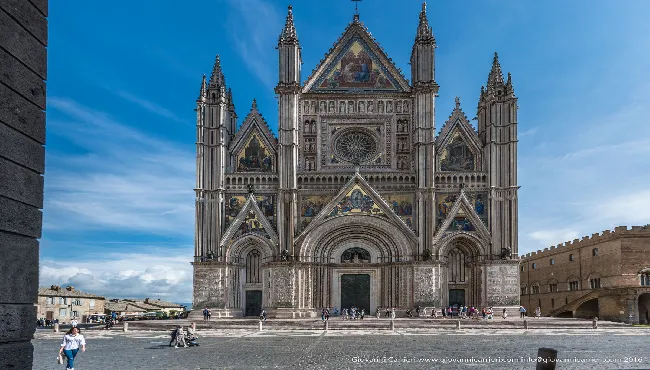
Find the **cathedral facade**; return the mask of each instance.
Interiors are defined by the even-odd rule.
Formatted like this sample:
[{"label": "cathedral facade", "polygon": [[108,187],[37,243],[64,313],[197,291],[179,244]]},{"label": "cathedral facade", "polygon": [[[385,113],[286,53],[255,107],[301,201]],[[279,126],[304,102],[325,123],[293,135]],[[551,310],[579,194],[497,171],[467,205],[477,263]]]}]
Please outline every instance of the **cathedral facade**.
[{"label": "cathedral facade", "polygon": [[455,108],[436,136],[435,103],[439,88],[435,78],[435,41],[423,4],[411,56],[411,78],[409,82],[356,16],[307,80],[301,81],[301,49],[290,8],[278,44],[278,138],[272,133],[254,102],[239,129],[232,99],[218,56],[209,81],[204,76],[197,104],[197,178],[193,305],[198,309],[209,307],[221,317],[256,316],[262,307],[274,317],[310,317],[325,307],[357,307],[373,313],[378,308],[394,308],[399,312],[409,308],[453,305],[494,306],[519,306],[517,171],[517,101],[509,75],[505,80],[496,53],[486,86],[481,87],[477,113],[477,130],[470,123],[456,98]]}]

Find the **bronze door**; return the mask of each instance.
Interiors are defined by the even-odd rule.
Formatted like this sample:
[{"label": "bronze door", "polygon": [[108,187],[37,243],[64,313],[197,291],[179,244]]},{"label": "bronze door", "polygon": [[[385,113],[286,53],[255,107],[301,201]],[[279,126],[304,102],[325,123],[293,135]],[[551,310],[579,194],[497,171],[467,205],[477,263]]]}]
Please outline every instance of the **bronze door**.
[{"label": "bronze door", "polygon": [[341,308],[347,308],[356,307],[359,309],[364,309],[366,314],[371,314],[370,309],[370,274],[341,274]]}]

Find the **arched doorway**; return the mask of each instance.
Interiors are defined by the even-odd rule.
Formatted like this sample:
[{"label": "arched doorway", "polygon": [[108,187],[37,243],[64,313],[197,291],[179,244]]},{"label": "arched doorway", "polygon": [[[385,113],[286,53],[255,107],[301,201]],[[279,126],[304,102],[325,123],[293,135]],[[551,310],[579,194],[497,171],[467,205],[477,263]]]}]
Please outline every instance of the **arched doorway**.
[{"label": "arched doorway", "polygon": [[245,267],[244,271],[245,277],[245,284],[244,288],[246,293],[245,298],[245,316],[258,316],[261,312],[263,295],[262,292],[262,286],[261,255],[258,249],[254,248],[248,252],[245,258]]},{"label": "arched doorway", "polygon": [[481,303],[481,270],[477,262],[478,262],[481,256],[481,248],[479,242],[469,235],[461,234],[457,234],[449,237],[442,241],[439,251],[439,258],[443,262],[441,275],[443,278],[442,304],[445,306],[452,306],[454,309],[460,306],[473,306],[478,307]]},{"label": "arched doorway", "polygon": [[640,323],[650,324],[650,293],[644,293],[639,296],[638,301],[638,307],[639,319]]},{"label": "arched doorway", "polygon": [[581,304],[576,308],[575,313],[575,318],[591,318],[599,316],[599,310],[598,299],[594,298],[586,301]]}]

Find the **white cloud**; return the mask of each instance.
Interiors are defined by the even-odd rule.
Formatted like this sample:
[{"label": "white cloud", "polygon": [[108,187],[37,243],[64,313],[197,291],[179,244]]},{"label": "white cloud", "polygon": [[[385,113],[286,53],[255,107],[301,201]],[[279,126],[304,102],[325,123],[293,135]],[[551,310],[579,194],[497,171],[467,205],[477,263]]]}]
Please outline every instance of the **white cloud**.
[{"label": "white cloud", "polygon": [[269,2],[261,0],[228,0],[233,11],[227,20],[227,28],[234,44],[234,48],[250,71],[254,73],[268,89],[275,87],[276,78],[275,73],[275,63],[269,63],[269,61],[277,60],[276,53],[274,46],[283,28],[284,19]]},{"label": "white cloud", "polygon": [[175,302],[188,303],[192,301],[191,295],[192,289],[192,267],[188,257],[191,253],[192,247],[165,249],[149,246],[139,246],[138,250],[148,250],[148,253],[112,253],[85,259],[71,258],[65,261],[59,260],[45,259],[40,262],[40,286],[58,285],[63,286],[71,285],[84,292],[101,295],[107,298],[158,298]]},{"label": "white cloud", "polygon": [[543,245],[547,246],[556,245],[565,241],[569,241],[579,237],[579,232],[575,230],[571,229],[560,229],[558,230],[541,230],[533,232],[530,235],[531,238],[539,242]]},{"label": "white cloud", "polygon": [[45,189],[44,230],[91,228],[110,230],[126,230],[157,233],[167,235],[193,235],[193,188],[195,176],[195,156],[194,152],[135,130],[117,122],[107,114],[85,107],[70,99],[53,97],[49,99],[49,106],[65,115],[67,119],[53,119],[48,122],[48,129],[65,136],[74,144],[84,149],[86,153],[80,154],[48,152],[48,168]]},{"label": "white cloud", "polygon": [[108,89],[117,95],[128,101],[135,104],[148,111],[166,118],[179,122],[184,123],[188,123],[187,121],[183,120],[177,116],[169,110],[153,102],[146,100],[124,91],[120,90],[115,91],[111,89]]}]

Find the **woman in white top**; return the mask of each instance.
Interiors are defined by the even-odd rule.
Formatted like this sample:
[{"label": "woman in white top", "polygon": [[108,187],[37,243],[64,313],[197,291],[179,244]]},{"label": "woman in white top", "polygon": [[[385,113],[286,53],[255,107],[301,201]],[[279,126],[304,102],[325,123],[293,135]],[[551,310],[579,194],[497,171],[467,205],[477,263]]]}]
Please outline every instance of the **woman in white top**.
[{"label": "woman in white top", "polygon": [[85,341],[84,337],[80,333],[80,329],[76,327],[72,327],[66,334],[63,339],[61,346],[60,345],[59,355],[64,354],[67,358],[67,364],[66,369],[74,370],[74,360],[79,350],[80,345],[83,353],[85,351]]}]

